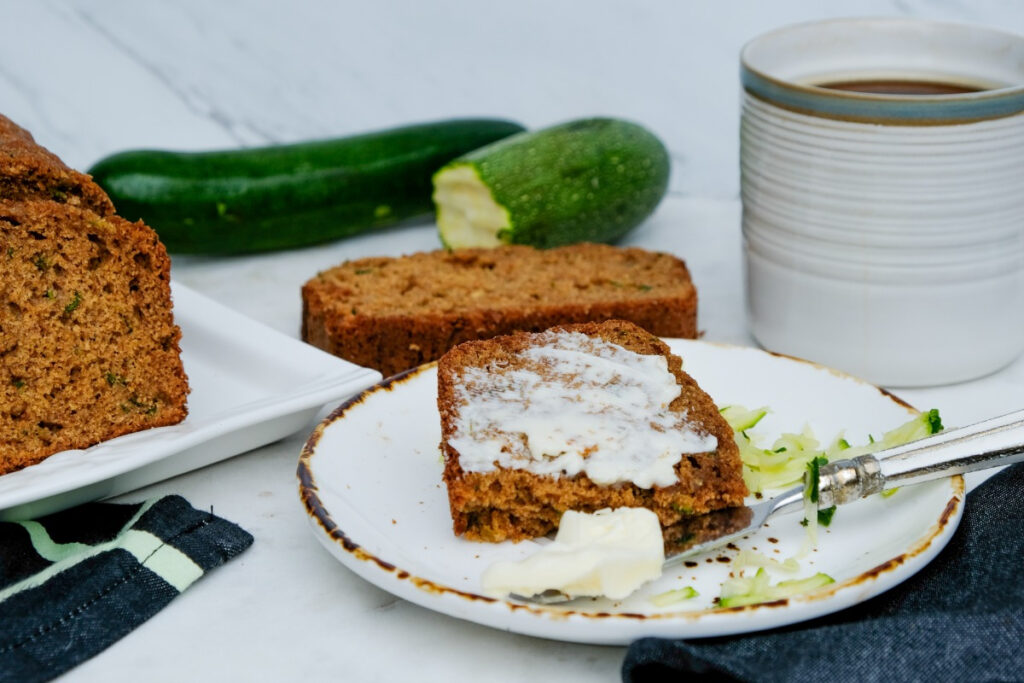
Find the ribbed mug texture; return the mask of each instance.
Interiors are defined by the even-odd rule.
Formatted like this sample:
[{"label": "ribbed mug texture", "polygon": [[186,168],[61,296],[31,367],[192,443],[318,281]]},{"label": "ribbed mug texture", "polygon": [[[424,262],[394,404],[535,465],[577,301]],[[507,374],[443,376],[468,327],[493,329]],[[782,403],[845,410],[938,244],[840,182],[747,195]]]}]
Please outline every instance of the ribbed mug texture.
[{"label": "ribbed mug texture", "polygon": [[[794,80],[792,91],[801,97],[800,106],[828,101],[823,112],[794,110],[793,102],[774,94],[789,85],[758,69],[757,56],[783,74],[802,59],[813,70],[814,48],[800,50],[800,41],[780,31],[753,42],[744,50],[741,132],[741,169],[748,312],[753,335],[767,348],[829,364],[881,384],[904,386],[949,383],[985,375],[1009,363],[1024,349],[1024,113],[1004,114],[1007,104],[991,93],[1016,98],[1024,88],[1012,87],[987,91],[983,97],[945,96],[936,100],[963,99],[963,121],[927,121],[927,105],[906,96],[880,97],[912,108],[913,117],[900,119],[900,110],[880,108],[879,121],[860,120],[874,96],[841,95]],[[878,52],[904,28],[923,41],[918,49],[930,49],[928,30],[982,32],[988,30],[902,20],[853,20],[818,24],[854,58],[858,41]],[[1011,43],[1024,55],[1024,39],[991,31]],[[860,114],[849,118],[844,112],[845,100],[854,100]],[[815,24],[792,27],[814,40]],[[782,52],[772,52],[771,37],[781,35]],[[959,41],[969,50],[973,44],[969,35]],[[908,38],[899,49],[915,49]]]}]

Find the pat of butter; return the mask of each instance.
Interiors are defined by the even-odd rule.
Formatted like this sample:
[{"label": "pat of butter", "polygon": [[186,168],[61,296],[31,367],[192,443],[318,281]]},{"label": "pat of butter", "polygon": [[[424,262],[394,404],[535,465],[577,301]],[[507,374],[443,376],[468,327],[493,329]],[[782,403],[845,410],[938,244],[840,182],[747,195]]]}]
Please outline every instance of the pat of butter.
[{"label": "pat of butter", "polygon": [[501,596],[513,593],[527,597],[552,588],[574,597],[602,595],[612,599],[625,598],[646,582],[661,575],[664,561],[664,549],[661,528],[657,515],[645,508],[619,508],[602,510],[592,514],[568,511],[563,514],[555,540],[536,553],[518,562],[506,561],[496,562],[485,571],[482,578],[482,589],[490,595]]}]

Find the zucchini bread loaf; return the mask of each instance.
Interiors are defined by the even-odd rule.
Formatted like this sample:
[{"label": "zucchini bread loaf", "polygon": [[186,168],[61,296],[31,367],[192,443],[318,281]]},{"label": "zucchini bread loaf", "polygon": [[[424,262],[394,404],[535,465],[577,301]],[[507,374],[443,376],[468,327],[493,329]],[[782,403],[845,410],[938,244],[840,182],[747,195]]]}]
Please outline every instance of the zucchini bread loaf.
[{"label": "zucchini bread loaf", "polygon": [[580,244],[547,250],[518,246],[419,253],[399,258],[366,258],[347,262],[318,274],[303,286],[302,338],[311,344],[363,366],[375,368],[387,376],[435,359],[457,344],[516,331],[541,331],[554,325],[620,319],[631,321],[660,336],[691,338],[696,336],[697,295],[684,262],[670,255],[633,248],[620,248],[599,244]]},{"label": "zucchini bread loaf", "polygon": [[180,329],[173,322],[169,285],[170,261],[155,232],[140,222],[131,223],[114,215],[108,199],[86,176],[70,170],[53,155],[33,143],[29,135],[0,116],[0,278],[0,475],[25,467],[61,450],[84,448],[122,434],[181,421],[186,416],[187,381],[179,354]]},{"label": "zucchini bread loaf", "polygon": [[656,512],[663,527],[714,510],[742,505],[747,491],[732,431],[711,399],[681,367],[681,360],[656,336],[626,321],[559,326],[540,333],[521,333],[461,344],[444,355],[438,363],[438,405],[441,419],[444,472],[455,533],[480,541],[520,540],[544,535],[556,528],[565,510],[592,512],[603,508],[644,507]]}]

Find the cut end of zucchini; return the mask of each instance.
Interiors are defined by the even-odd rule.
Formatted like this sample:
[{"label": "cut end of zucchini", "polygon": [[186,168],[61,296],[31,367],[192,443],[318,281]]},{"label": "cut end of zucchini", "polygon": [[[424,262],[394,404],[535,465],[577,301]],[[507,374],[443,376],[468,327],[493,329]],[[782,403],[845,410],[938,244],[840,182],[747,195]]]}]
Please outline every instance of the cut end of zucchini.
[{"label": "cut end of zucchini", "polygon": [[494,200],[490,189],[481,179],[475,167],[470,164],[458,164],[444,168],[434,176],[434,201],[437,208],[437,222],[441,240],[446,247],[452,249],[471,247],[497,247],[504,243],[499,236],[510,228],[510,217],[508,211]]}]

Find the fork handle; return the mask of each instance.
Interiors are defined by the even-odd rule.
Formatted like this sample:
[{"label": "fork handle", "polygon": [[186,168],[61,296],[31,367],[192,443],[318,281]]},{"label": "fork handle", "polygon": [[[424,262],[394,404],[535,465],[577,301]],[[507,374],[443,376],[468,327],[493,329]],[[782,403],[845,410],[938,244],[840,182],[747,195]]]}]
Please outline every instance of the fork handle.
[{"label": "fork handle", "polygon": [[1024,409],[964,427],[946,431],[903,445],[847,460],[840,460],[821,467],[819,473],[819,507],[824,508],[846,503],[888,489],[1024,461]]}]

